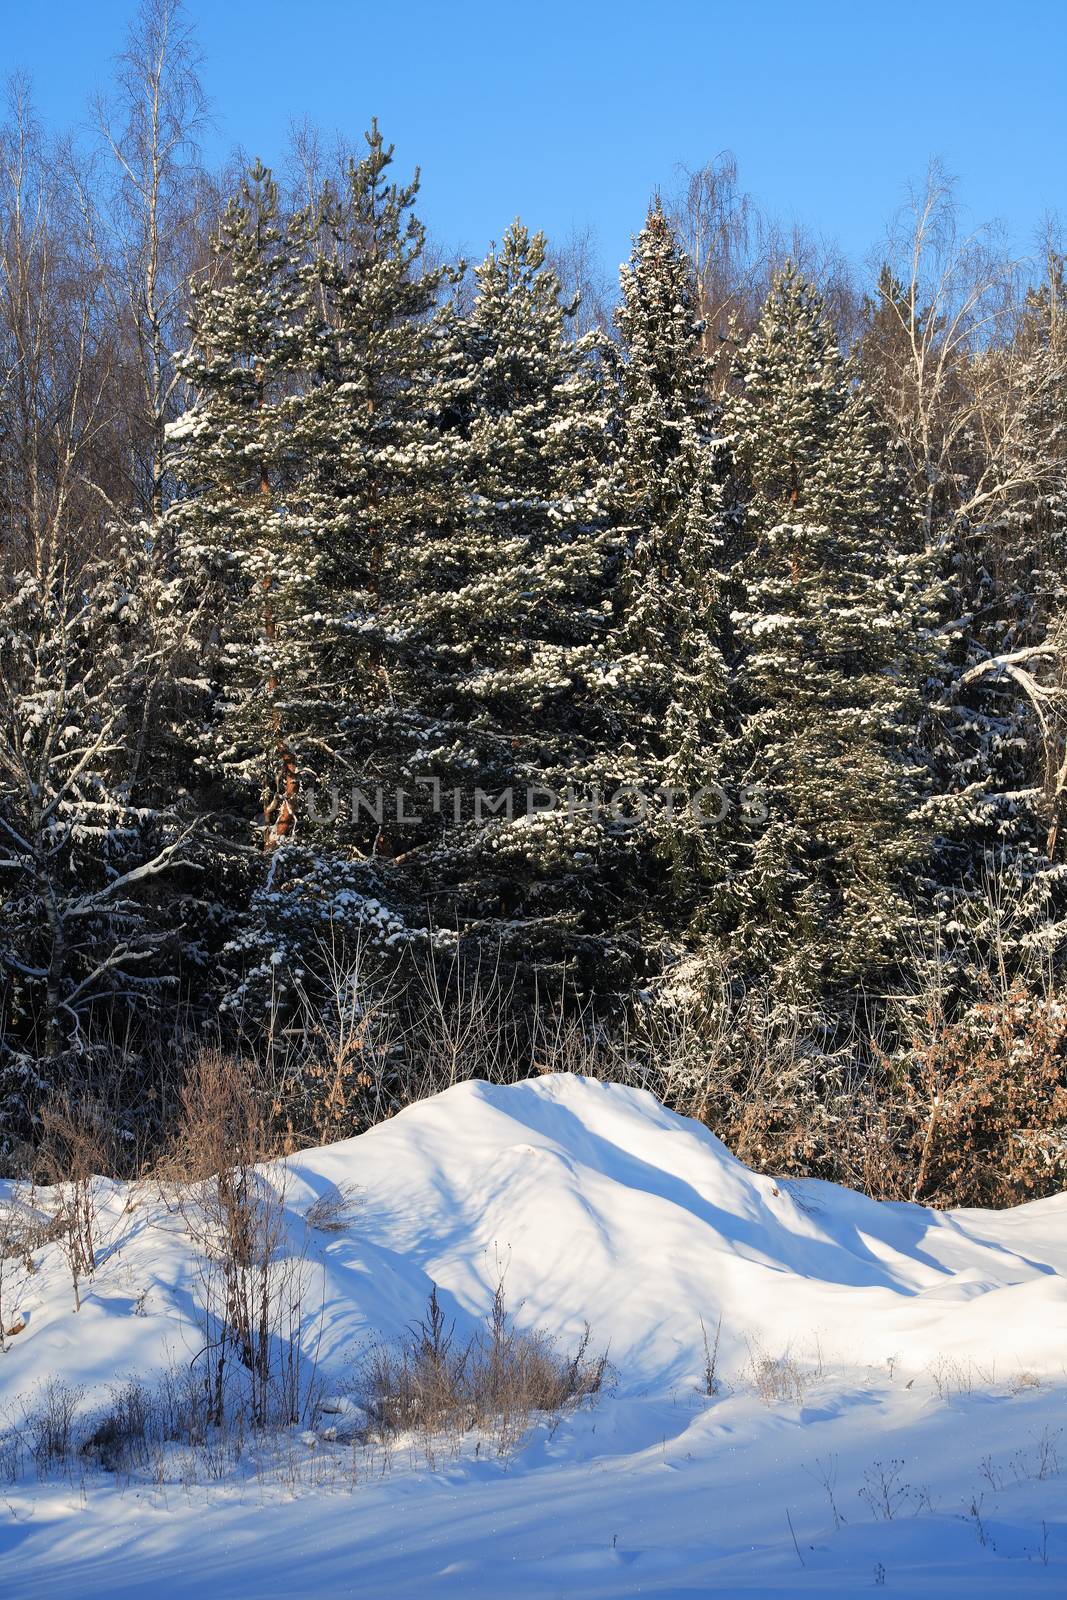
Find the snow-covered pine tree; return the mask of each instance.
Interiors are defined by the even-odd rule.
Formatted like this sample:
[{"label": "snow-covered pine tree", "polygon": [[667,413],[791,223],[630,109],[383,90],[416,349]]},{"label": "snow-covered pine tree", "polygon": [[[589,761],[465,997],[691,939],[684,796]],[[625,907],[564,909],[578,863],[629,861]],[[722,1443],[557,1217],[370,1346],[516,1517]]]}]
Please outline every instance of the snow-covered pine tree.
[{"label": "snow-covered pine tree", "polygon": [[236,780],[247,807],[255,778],[263,785],[266,853],[229,947],[240,968],[229,1004],[283,1010],[307,978],[316,945],[350,939],[372,947],[405,943],[409,933],[393,908],[387,817],[349,803],[351,786],[392,798],[404,779],[408,732],[395,686],[411,626],[401,604],[404,570],[442,491],[451,500],[447,437],[436,424],[432,394],[442,315],[437,303],[452,270],[426,264],[424,230],[412,210],[419,185],[391,181],[392,150],[372,123],[365,154],[307,210],[283,221],[270,173],[257,166],[224,219],[216,274],[197,295],[193,345],[182,367],[196,394],[195,406],[170,432],[186,496],[170,513],[195,591],[214,583],[226,630],[216,651],[222,689],[205,756],[207,768]]},{"label": "snow-covered pine tree", "polygon": [[[374,122],[366,135],[367,152],[349,165],[341,188],[327,186],[319,225],[317,269],[324,321],[322,347],[303,407],[301,429],[310,442],[305,492],[322,576],[317,618],[320,688],[337,729],[322,740],[334,748],[332,776],[348,788],[354,780],[369,795],[383,788],[383,816],[345,806],[329,831],[329,839],[386,858],[411,842],[396,831],[394,793],[409,776],[410,720],[398,688],[410,650],[411,570],[420,550],[449,519],[456,491],[445,364],[454,345],[455,320],[442,296],[459,271],[428,262],[425,229],[414,212],[420,178],[401,184],[391,178],[393,153]],[[330,775],[320,761],[318,777]]]},{"label": "snow-covered pine tree", "polygon": [[614,682],[619,720],[616,773],[651,798],[644,844],[671,866],[666,916],[676,931],[697,887],[717,872],[723,841],[698,817],[717,815],[720,808],[718,749],[727,715],[728,688],[724,649],[727,605],[725,576],[732,522],[726,502],[727,464],[716,411],[712,411],[710,363],[706,359],[692,267],[657,199],[621,273],[622,299],[615,316],[623,344],[616,458],[616,512],[626,531],[627,549],[617,588]]},{"label": "snow-covered pine tree", "polygon": [[234,999],[247,1006],[254,988],[283,1010],[299,990],[306,1000],[340,963],[382,954],[392,962],[407,945],[421,941],[422,899],[409,900],[393,860],[411,841],[397,818],[397,796],[411,787],[412,719],[402,687],[413,644],[407,576],[412,555],[454,500],[451,434],[441,423],[441,367],[452,321],[441,297],[456,271],[428,261],[425,230],[415,211],[420,179],[397,183],[392,175],[393,150],[372,121],[362,158],[350,161],[340,184],[326,184],[317,213],[310,269],[318,305],[305,388],[294,411],[292,449],[299,462],[298,498],[316,573],[314,616],[307,617],[304,644],[315,685],[308,698],[301,772],[307,802],[298,808],[293,836],[275,856],[268,879],[257,888],[240,942],[249,974]]},{"label": "snow-covered pine tree", "polygon": [[217,238],[214,269],[195,290],[191,343],[179,366],[195,397],[191,408],[168,429],[170,463],[182,490],[164,518],[195,601],[210,592],[212,667],[218,684],[217,716],[198,741],[207,776],[234,784],[233,802],[251,825],[259,800],[262,845],[269,850],[290,836],[295,825],[306,725],[317,701],[316,669],[308,647],[308,622],[321,592],[320,559],[299,494],[307,444],[300,434],[301,414],[316,330],[314,281],[306,259],[310,220],[305,212],[286,222],[279,210],[278,191],[270,172],[257,162],[226,210]]},{"label": "snow-covered pine tree", "polygon": [[[604,984],[617,978],[619,940],[611,932],[615,908],[604,860],[614,821],[587,808],[604,765],[606,726],[595,692],[603,678],[610,627],[609,579],[619,540],[609,521],[608,414],[596,358],[598,335],[570,339],[558,276],[545,264],[545,239],[515,222],[475,273],[476,292],[468,315],[454,321],[442,364],[438,422],[451,454],[452,506],[437,505],[408,551],[403,606],[409,629],[406,670],[395,687],[412,739],[409,779],[425,779],[410,807],[428,813],[434,779],[441,785],[440,811],[412,833],[406,864],[435,921],[532,974],[580,962]],[[546,792],[573,795],[578,805],[550,811]],[[539,789],[536,816],[525,815],[530,789]]]},{"label": "snow-covered pine tree", "polygon": [[[1063,863],[1067,801],[1067,710],[1063,702],[1067,689],[1067,257],[1050,254],[1047,281],[1028,296],[1028,313],[1023,334],[1028,355],[1021,384],[1026,397],[1025,426],[1015,470],[1021,488],[1014,496],[1019,543],[1029,554],[1034,577],[1024,616],[1029,636],[1024,642],[1052,649],[1045,659],[1056,691],[1056,704],[1039,747],[1040,773],[1046,804],[1045,852],[1052,864]],[[1037,492],[1025,493],[1028,483]],[[1061,888],[1059,912],[1064,910]]]},{"label": "snow-covered pine tree", "polygon": [[870,405],[839,350],[818,294],[790,264],[775,281],[756,331],[740,356],[724,422],[743,475],[747,500],[740,596],[734,618],[737,639],[736,694],[740,727],[731,752],[731,770],[764,790],[768,820],[748,838],[741,834],[720,909],[727,914],[731,952],[745,972],[769,976],[783,998],[811,998],[861,985],[887,973],[911,918],[908,877],[919,851],[913,816],[923,783],[911,752],[918,712],[920,621],[916,539],[909,497],[891,468]]}]

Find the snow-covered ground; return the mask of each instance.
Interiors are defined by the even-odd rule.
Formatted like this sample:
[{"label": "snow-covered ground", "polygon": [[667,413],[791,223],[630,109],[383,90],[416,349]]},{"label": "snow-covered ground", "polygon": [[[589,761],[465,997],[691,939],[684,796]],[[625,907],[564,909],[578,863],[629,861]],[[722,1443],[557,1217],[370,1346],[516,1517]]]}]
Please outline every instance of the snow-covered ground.
[{"label": "snow-covered ground", "polygon": [[[337,1388],[370,1341],[397,1338],[422,1315],[432,1284],[462,1333],[485,1315],[500,1273],[517,1320],[575,1344],[588,1320],[596,1347],[609,1347],[615,1382],[594,1404],[535,1426],[522,1448],[502,1458],[484,1440],[400,1441],[390,1448],[334,1443],[302,1425],[269,1451],[251,1447],[239,1463],[203,1461],[120,1479],[89,1466],[0,1480],[0,1594],[21,1597],[371,1597],[856,1595],[878,1587],[906,1596],[1063,1595],[1067,1581],[1067,1195],[998,1214],[882,1204],[820,1182],[782,1182],[750,1173],[706,1129],[670,1114],[644,1092],[557,1075],[506,1088],[462,1084],[354,1140],[292,1158],[283,1181],[289,1241],[309,1265],[301,1339],[326,1389]],[[37,1384],[54,1374],[84,1389],[87,1408],[125,1377],[188,1365],[204,1341],[197,1306],[203,1276],[181,1217],[151,1191],[108,1186],[102,1197],[103,1260],[77,1314],[59,1246],[46,1244],[4,1295],[5,1324],[26,1323],[0,1358],[0,1406],[16,1417]],[[362,1199],[352,1226],[337,1234],[311,1230],[303,1218],[315,1198],[354,1183]],[[705,1345],[721,1322],[718,1395],[704,1393]]]}]

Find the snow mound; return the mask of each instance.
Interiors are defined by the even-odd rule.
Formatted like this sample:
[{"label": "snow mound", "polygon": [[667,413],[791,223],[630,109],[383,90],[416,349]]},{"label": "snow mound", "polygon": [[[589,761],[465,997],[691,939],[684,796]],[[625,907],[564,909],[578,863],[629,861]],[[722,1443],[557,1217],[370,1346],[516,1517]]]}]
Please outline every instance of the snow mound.
[{"label": "snow mound", "polygon": [[[700,1380],[704,1336],[720,1326],[724,1371],[749,1359],[753,1350],[836,1365],[920,1371],[939,1361],[973,1364],[1006,1378],[1014,1371],[1061,1374],[1067,1339],[1067,1194],[1003,1212],[935,1212],[920,1206],[880,1203],[831,1184],[764,1177],[747,1169],[703,1126],[673,1114],[642,1090],[555,1074],[503,1088],[476,1081],[458,1085],[356,1138],[296,1156],[285,1167],[284,1190],[289,1232],[323,1275],[306,1315],[306,1335],[327,1371],[370,1340],[398,1337],[420,1316],[433,1285],[460,1328],[485,1315],[499,1279],[518,1321],[573,1341],[590,1323],[595,1343],[609,1346],[623,1391]],[[0,1396],[53,1371],[85,1384],[162,1365],[197,1340],[195,1253],[177,1218],[145,1193],[107,1184],[101,1204],[105,1245],[92,1289],[76,1317],[56,1246],[46,1249],[42,1270],[27,1280],[16,1312],[27,1324],[0,1365]],[[318,1197],[355,1186],[362,1201],[350,1229],[315,1234],[303,1220]]]},{"label": "snow mound", "polygon": [[610,1345],[623,1382],[676,1381],[691,1375],[702,1352],[702,1329],[722,1324],[723,1354],[736,1354],[753,1339],[776,1351],[820,1344],[824,1354],[864,1364],[890,1358],[917,1368],[943,1357],[1061,1371],[1067,1331],[1067,1194],[1005,1212],[939,1213],[917,1205],[883,1204],[828,1183],[778,1180],[750,1172],[705,1127],[673,1114],[642,1090],[555,1074],[504,1088],[475,1081],[457,1086],[355,1139],[296,1159],[293,1190],[310,1200],[327,1183],[358,1182],[367,1199],[357,1230],[330,1258],[375,1281],[375,1306],[353,1288],[364,1314],[406,1324],[432,1279],[463,1313],[484,1313],[499,1271],[522,1320],[572,1338],[587,1320]]},{"label": "snow mound", "polygon": [[[608,1345],[618,1384],[595,1405],[537,1425],[517,1458],[499,1461],[460,1441],[447,1453],[354,1467],[351,1494],[316,1484],[312,1468],[277,1481],[250,1460],[225,1481],[63,1479],[4,1483],[0,1578],[5,1593],[126,1600],[352,1595],[489,1600],[580,1594],[592,1600],[703,1594],[853,1595],[882,1585],[917,1599],[1061,1591],[1067,1575],[1063,1434],[1067,1424],[1067,1195],[998,1213],[881,1204],[828,1183],[780,1181],[748,1171],[712,1134],[638,1091],[561,1074],[506,1087],[463,1083],[359,1137],[263,1169],[260,1181],[284,1197],[284,1246],[313,1271],[299,1335],[329,1396],[315,1432],[296,1424],[282,1460],[319,1460],[357,1413],[343,1383],[367,1343],[399,1336],[422,1315],[432,1285],[461,1336],[485,1315],[500,1277],[516,1320],[573,1342],[589,1322],[595,1350]],[[9,1348],[0,1358],[0,1417],[17,1418],[20,1398],[54,1375],[92,1396],[202,1354],[202,1261],[177,1209],[146,1186],[99,1184],[100,1262],[77,1314],[59,1245],[44,1242],[3,1304]],[[355,1185],[361,1201],[349,1228],[315,1228],[317,1200],[336,1201]],[[720,1392],[706,1395],[704,1341],[721,1322]],[[803,1381],[761,1382],[778,1365]],[[0,1206],[18,1198],[0,1184]]]}]

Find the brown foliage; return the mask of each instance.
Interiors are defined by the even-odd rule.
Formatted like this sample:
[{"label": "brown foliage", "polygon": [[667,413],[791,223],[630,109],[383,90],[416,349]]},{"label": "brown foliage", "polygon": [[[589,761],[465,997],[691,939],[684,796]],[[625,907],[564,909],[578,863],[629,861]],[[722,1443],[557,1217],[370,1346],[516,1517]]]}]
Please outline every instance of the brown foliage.
[{"label": "brown foliage", "polygon": [[949,1022],[928,1011],[923,1032],[901,1090],[909,1124],[909,1153],[915,1166],[911,1198],[933,1204],[1007,1206],[1036,1196],[1061,1181],[1067,1168],[1067,1082],[1064,1047],[1067,1031],[1067,1009],[1054,994],[1035,997],[1019,987],[976,1004],[961,1019]]}]

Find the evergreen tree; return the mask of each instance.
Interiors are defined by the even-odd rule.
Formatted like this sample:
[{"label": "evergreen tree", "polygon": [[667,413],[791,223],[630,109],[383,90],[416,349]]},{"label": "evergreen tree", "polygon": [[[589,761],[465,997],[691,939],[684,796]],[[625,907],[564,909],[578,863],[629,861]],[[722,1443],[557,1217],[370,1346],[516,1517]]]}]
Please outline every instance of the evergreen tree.
[{"label": "evergreen tree", "polygon": [[1000,642],[1006,648],[1039,641],[1067,610],[1067,303],[1067,262],[1061,255],[1049,257],[1047,281],[1027,294],[1025,313],[1017,339],[1022,361],[1013,398],[1020,407],[1023,421],[1008,469],[1011,486],[1004,515],[1005,540],[1010,554],[1010,587],[1002,602],[1012,625]]},{"label": "evergreen tree", "polygon": [[[418,548],[432,539],[455,498],[453,463],[455,444],[448,425],[443,374],[455,322],[441,296],[459,273],[427,262],[425,230],[414,211],[419,175],[406,185],[390,180],[393,152],[372,122],[363,159],[350,162],[341,192],[326,189],[320,222],[318,271],[324,319],[322,347],[300,421],[309,457],[310,520],[323,583],[317,620],[321,691],[335,719],[333,777],[394,794],[403,780],[409,751],[408,719],[396,689],[412,647],[411,572]],[[336,821],[330,837],[364,852],[400,849],[390,817],[375,818],[369,809]]]},{"label": "evergreen tree", "polygon": [[[475,273],[476,292],[468,317],[454,317],[442,350],[436,415],[442,453],[449,464],[451,503],[439,502],[408,554],[402,609],[408,621],[407,665],[395,689],[412,740],[408,775],[429,797],[434,780],[441,785],[440,808],[404,854],[416,894],[425,895],[435,921],[529,969],[558,968],[573,958],[601,959],[615,944],[600,852],[611,843],[612,823],[588,806],[602,764],[605,730],[595,707],[595,690],[603,677],[610,619],[609,578],[618,541],[608,522],[607,412],[596,360],[597,335],[571,340],[558,279],[545,263],[545,239],[515,223]],[[549,792],[578,802],[549,811]],[[487,807],[504,792],[511,796],[496,816]],[[601,979],[616,972],[607,961]]]},{"label": "evergreen tree", "polygon": [[271,175],[258,165],[228,210],[220,234],[216,275],[196,295],[192,345],[182,369],[197,395],[192,409],[170,432],[184,495],[169,512],[194,604],[210,589],[209,613],[225,617],[213,650],[220,687],[213,717],[199,736],[202,764],[211,781],[232,780],[231,805],[246,807],[257,779],[263,798],[262,845],[269,858],[249,882],[250,904],[232,932],[228,952],[237,966],[230,1004],[284,1007],[301,977],[302,950],[324,933],[393,944],[405,936],[403,922],[382,903],[391,890],[380,826],[365,836],[366,814],[352,815],[342,786],[398,777],[393,670],[408,627],[394,604],[398,569],[425,516],[426,388],[432,368],[435,302],[447,272],[423,270],[424,232],[411,210],[418,186],[388,182],[392,154],[374,124],[363,160],[350,162],[341,190],[327,186],[316,204],[285,220]]},{"label": "evergreen tree", "polygon": [[617,511],[627,535],[627,554],[618,585],[615,681],[620,708],[619,773],[651,799],[647,844],[672,865],[673,922],[700,882],[713,873],[722,847],[714,828],[700,823],[690,801],[708,790],[699,809],[711,816],[720,810],[718,747],[729,703],[724,647],[726,605],[723,578],[731,529],[725,502],[727,465],[716,414],[710,405],[711,378],[692,267],[657,200],[621,274],[622,298],[616,317],[623,344],[617,459]]},{"label": "evergreen tree", "polygon": [[910,752],[919,706],[917,555],[911,503],[886,461],[886,450],[869,403],[840,353],[817,292],[789,265],[771,288],[758,328],[740,356],[725,423],[745,479],[747,502],[740,599],[734,618],[737,634],[736,691],[741,726],[731,753],[732,770],[763,787],[769,816],[750,840],[739,834],[735,863],[721,900],[744,968],[769,973],[785,997],[820,996],[885,974],[909,922],[908,875],[919,851],[913,815],[922,781]]},{"label": "evergreen tree", "polygon": [[306,267],[307,213],[285,222],[280,214],[277,188],[269,171],[257,162],[225,212],[216,246],[215,271],[195,290],[191,345],[180,367],[195,396],[192,408],[168,428],[172,467],[184,490],[165,515],[194,604],[210,594],[212,661],[219,691],[214,720],[197,735],[198,755],[211,780],[221,775],[235,785],[232,803],[251,822],[258,797],[264,850],[290,837],[295,824],[304,735],[318,699],[314,661],[307,647],[307,620],[322,592],[321,555],[312,536],[301,491],[307,463],[300,423],[315,330],[314,282]]}]

